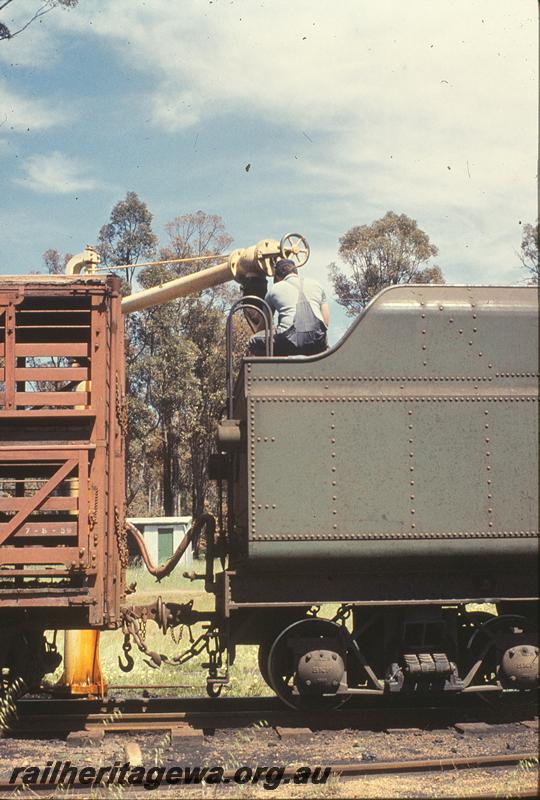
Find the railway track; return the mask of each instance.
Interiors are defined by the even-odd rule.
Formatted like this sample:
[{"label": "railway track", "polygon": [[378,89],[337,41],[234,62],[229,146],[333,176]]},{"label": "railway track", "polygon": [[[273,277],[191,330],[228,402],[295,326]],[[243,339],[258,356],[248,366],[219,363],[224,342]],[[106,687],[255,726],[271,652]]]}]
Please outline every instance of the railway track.
[{"label": "railway track", "polygon": [[373,730],[444,727],[463,722],[480,722],[492,725],[530,720],[538,711],[537,706],[503,698],[504,702],[493,708],[465,696],[454,700],[452,705],[434,706],[430,704],[410,706],[395,702],[393,697],[381,703],[353,700],[341,709],[331,712],[300,712],[287,709],[275,698],[150,698],[122,699],[110,698],[106,700],[27,698],[17,702],[16,713],[10,719],[5,735],[20,737],[62,737],[78,731],[113,733],[143,731],[160,731],[190,727],[193,731],[209,732],[220,729],[242,728],[260,725],[277,728],[305,728],[313,731],[346,729]]},{"label": "railway track", "polygon": [[[334,731],[336,737],[351,735],[351,730],[396,733],[397,748],[386,748],[379,760],[352,757],[339,762],[340,750],[328,750],[328,766],[335,780],[352,781],[371,777],[385,779],[410,775],[442,775],[438,780],[452,781],[457,771],[474,782],[481,779],[489,785],[478,797],[536,797],[537,791],[516,784],[515,790],[501,790],[510,774],[521,771],[523,763],[528,764],[530,783],[537,770],[538,753],[530,749],[530,740],[522,737],[513,751],[501,752],[508,732],[534,727],[538,723],[530,719],[538,712],[535,706],[507,698],[495,708],[469,697],[453,698],[452,706],[434,706],[427,702],[423,705],[407,706],[391,697],[377,703],[354,698],[346,707],[332,713],[310,714],[291,711],[274,698],[110,698],[104,701],[80,699],[24,698],[17,703],[17,715],[11,719],[8,735],[15,738],[14,747],[21,748],[21,738],[56,740],[56,758],[70,759],[69,739],[84,749],[97,739],[101,750],[105,734],[130,734],[126,741],[136,742],[139,735],[169,733],[173,753],[181,753],[184,760],[203,759],[203,764],[220,752],[219,737],[203,739],[203,734],[211,734],[222,729],[250,729],[256,742],[261,728],[266,728],[261,748],[267,748],[268,737],[275,741],[282,739],[281,750],[271,750],[279,763],[279,752],[287,754],[282,763],[291,763],[313,740],[312,733]],[[401,734],[419,735],[452,726],[458,730],[489,734],[491,751],[480,754],[460,751],[443,758],[433,758],[430,751],[416,758],[400,749]],[[60,782],[27,786],[41,796],[66,788]],[[25,785],[17,778],[16,782],[0,781],[0,797],[8,796]],[[121,790],[134,799],[149,794],[140,787],[127,785]],[[89,785],[76,782],[68,786],[82,796]],[[234,770],[224,770],[222,782],[234,784]],[[293,766],[284,772],[285,782],[292,782]],[[66,737],[68,741],[60,749],[58,740]],[[161,785],[160,796],[168,791],[169,786]],[[166,757],[169,765],[174,763],[175,755]],[[109,748],[119,747],[112,739]],[[129,752],[123,744],[127,762]],[[118,784],[114,780],[107,789]]]},{"label": "railway track", "polygon": [[[514,754],[482,755],[476,756],[432,759],[401,760],[373,763],[342,763],[329,765],[333,777],[341,779],[352,779],[372,775],[387,775],[465,770],[506,768],[537,759],[537,753],[525,752]],[[54,781],[50,783],[34,783],[29,787],[19,780],[12,782],[0,782],[0,796],[30,788],[35,792],[50,792],[63,787],[62,783]],[[536,789],[523,789],[504,796],[519,797],[537,797]],[[222,783],[234,783],[236,770],[223,770]],[[114,786],[124,786],[130,793],[136,793],[138,787],[129,786],[116,780],[106,784],[108,788]],[[88,790],[88,783],[74,782],[69,784],[70,789]],[[291,767],[285,770],[283,777],[287,783],[294,775],[295,770]],[[485,798],[501,798],[501,793],[499,789],[491,795],[482,792],[481,796]],[[162,786],[162,791],[167,787]]]}]

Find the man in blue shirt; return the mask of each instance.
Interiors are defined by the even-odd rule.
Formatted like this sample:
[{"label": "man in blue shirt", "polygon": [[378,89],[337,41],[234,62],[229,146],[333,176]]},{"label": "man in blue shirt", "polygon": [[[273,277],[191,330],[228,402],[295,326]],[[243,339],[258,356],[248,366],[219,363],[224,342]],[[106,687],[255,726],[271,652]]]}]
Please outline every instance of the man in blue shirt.
[{"label": "man in blue shirt", "polygon": [[[299,276],[295,263],[288,259],[281,259],[276,264],[274,272],[274,284],[264,297],[273,312],[277,312],[278,317],[274,335],[274,355],[312,355],[323,352],[327,347],[326,333],[329,322],[329,309],[324,289],[316,280]],[[265,355],[265,336],[263,323],[259,320],[253,329],[257,331],[250,339],[249,350],[250,355]]]}]

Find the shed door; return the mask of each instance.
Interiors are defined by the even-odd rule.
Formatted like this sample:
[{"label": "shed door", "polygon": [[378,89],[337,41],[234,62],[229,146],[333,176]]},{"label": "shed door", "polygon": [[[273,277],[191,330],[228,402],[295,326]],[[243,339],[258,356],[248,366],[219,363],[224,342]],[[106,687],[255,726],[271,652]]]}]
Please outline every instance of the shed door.
[{"label": "shed door", "polygon": [[158,528],[158,563],[161,564],[170,559],[173,553],[173,528]]}]

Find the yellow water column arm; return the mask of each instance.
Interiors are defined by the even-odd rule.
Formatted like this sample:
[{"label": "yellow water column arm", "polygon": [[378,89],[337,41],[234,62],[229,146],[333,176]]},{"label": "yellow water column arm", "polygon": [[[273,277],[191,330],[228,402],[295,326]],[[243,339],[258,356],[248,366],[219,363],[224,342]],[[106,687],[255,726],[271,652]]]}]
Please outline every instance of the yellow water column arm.
[{"label": "yellow water column arm", "polygon": [[141,310],[150,306],[167,302],[177,298],[200,293],[209,288],[234,280],[242,284],[249,278],[262,275],[266,277],[272,277],[276,261],[280,258],[292,258],[298,267],[303,266],[309,258],[309,246],[305,238],[299,234],[288,234],[279,241],[271,239],[262,240],[256,245],[246,248],[238,249],[231,253],[223,263],[161,284],[125,297],[121,303],[122,312],[126,314]]}]

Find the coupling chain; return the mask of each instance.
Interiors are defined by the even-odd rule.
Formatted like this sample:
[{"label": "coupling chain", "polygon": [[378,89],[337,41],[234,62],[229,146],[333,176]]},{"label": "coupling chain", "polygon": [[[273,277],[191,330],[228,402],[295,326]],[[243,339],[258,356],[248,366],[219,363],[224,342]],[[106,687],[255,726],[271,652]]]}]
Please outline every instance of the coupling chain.
[{"label": "coupling chain", "polygon": [[138,648],[148,659],[145,663],[154,668],[158,668],[163,664],[174,666],[180,666],[206,650],[211,662],[216,662],[221,652],[218,632],[211,626],[194,639],[191,630],[191,626],[180,626],[180,631],[178,635],[171,633],[174,643],[179,643],[183,634],[184,627],[188,628],[191,645],[180,655],[172,657],[150,650],[146,643],[146,619],[128,612],[124,616],[122,626],[124,637],[123,649],[126,661],[124,666],[119,658],[120,668],[124,671],[130,671],[133,667],[134,662],[130,654],[131,647],[130,638],[134,641]]},{"label": "coupling chain", "polygon": [[116,413],[118,424],[122,437],[126,437],[128,428],[128,414],[126,401],[120,386],[118,375],[116,376],[115,397]]},{"label": "coupling chain", "polygon": [[123,519],[118,506],[115,506],[114,513],[114,525],[120,563],[123,568],[128,568],[129,553],[127,541],[127,530],[125,524],[125,520]]}]

